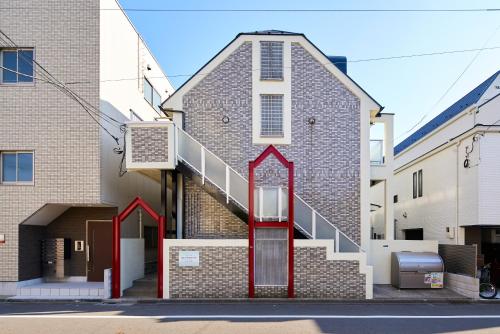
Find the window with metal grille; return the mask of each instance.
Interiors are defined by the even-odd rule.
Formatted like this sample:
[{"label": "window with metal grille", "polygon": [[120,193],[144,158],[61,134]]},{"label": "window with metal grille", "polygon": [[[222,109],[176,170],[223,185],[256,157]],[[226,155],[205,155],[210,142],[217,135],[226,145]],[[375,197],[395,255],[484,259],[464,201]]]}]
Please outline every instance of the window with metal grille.
[{"label": "window with metal grille", "polygon": [[261,95],[261,136],[282,137],[283,135],[283,95]]},{"label": "window with metal grille", "polygon": [[261,51],[261,80],[283,80],[283,42],[269,41],[260,41]]}]

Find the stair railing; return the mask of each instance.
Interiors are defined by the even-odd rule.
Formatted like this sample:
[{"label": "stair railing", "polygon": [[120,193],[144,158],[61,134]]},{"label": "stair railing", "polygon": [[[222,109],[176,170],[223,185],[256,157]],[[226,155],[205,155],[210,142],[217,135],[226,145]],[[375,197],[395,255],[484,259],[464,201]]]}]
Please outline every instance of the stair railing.
[{"label": "stair railing", "polygon": [[[176,126],[176,130],[177,159],[181,161],[200,175],[203,185],[207,180],[225,194],[227,203],[232,201],[245,211],[248,212],[248,180],[227,164],[220,158],[183,130]],[[294,193],[294,206],[295,226],[310,239],[334,239],[335,252],[357,252],[364,251],[355,242],[331,223],[308,204],[298,195]],[[280,220],[282,216],[280,212],[286,212],[286,207],[287,203],[283,203],[283,198],[287,197],[279,194],[287,188],[280,188],[278,198],[278,215]],[[259,190],[259,196],[256,196],[258,208],[260,203],[266,203],[261,186]],[[257,210],[260,219],[265,218],[262,209]]]}]

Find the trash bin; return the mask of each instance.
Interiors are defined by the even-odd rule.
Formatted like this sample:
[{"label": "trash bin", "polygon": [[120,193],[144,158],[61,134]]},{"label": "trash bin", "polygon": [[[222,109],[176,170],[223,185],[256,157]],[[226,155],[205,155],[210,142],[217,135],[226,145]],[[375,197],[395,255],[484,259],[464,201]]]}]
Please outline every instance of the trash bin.
[{"label": "trash bin", "polygon": [[407,288],[443,288],[444,270],[444,266],[443,261],[438,254],[430,252],[393,252],[391,260],[391,284],[395,287],[402,289]]}]

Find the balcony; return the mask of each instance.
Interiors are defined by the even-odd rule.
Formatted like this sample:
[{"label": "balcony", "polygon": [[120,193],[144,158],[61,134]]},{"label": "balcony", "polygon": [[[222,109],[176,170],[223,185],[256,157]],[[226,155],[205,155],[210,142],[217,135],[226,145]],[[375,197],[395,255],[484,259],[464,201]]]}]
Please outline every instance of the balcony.
[{"label": "balcony", "polygon": [[383,140],[379,139],[374,139],[370,140],[370,164],[373,166],[380,166],[385,164],[384,149],[384,144]]}]

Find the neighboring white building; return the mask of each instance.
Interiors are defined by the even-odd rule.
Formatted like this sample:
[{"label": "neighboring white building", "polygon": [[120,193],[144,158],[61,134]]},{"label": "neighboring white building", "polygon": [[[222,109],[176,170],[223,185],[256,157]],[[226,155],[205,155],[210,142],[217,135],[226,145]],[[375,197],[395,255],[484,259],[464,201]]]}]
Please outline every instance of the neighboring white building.
[{"label": "neighboring white building", "polygon": [[393,192],[395,207],[395,228],[398,239],[414,239],[437,240],[442,244],[478,244],[478,253],[487,256],[492,244],[500,241],[500,141],[500,70],[487,79],[395,147],[395,186]]}]

